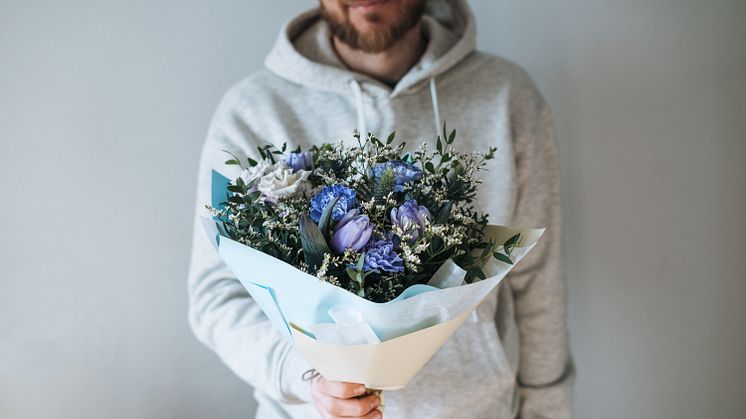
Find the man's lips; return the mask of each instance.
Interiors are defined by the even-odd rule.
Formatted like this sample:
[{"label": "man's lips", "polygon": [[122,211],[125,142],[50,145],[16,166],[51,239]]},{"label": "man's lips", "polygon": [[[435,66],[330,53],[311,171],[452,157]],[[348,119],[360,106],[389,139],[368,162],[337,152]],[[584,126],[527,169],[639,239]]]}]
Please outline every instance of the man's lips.
[{"label": "man's lips", "polygon": [[379,6],[387,2],[389,0],[359,0],[355,1],[351,1],[347,2],[347,7],[354,9],[360,9],[364,10],[371,9],[375,7]]}]

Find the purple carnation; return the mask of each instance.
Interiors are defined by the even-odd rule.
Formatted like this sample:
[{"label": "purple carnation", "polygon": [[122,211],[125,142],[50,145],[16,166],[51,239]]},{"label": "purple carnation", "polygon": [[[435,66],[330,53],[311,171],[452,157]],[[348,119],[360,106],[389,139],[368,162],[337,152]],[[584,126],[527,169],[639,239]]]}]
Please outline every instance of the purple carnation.
[{"label": "purple carnation", "polygon": [[323,211],[329,203],[339,196],[340,199],[332,211],[332,220],[338,221],[350,210],[354,207],[355,203],[356,192],[352,189],[339,184],[325,187],[311,199],[311,204],[310,217],[314,222],[318,223],[321,217]]},{"label": "purple carnation", "polygon": [[403,192],[403,188],[405,184],[419,180],[422,174],[422,170],[412,164],[401,161],[390,161],[383,163],[379,163],[373,166],[372,171],[374,178],[377,182],[387,170],[393,170],[395,177],[395,185],[394,190],[397,192]]},{"label": "purple carnation", "polygon": [[403,260],[399,256],[394,249],[394,244],[388,240],[383,239],[370,243],[366,251],[363,270],[368,271],[376,269],[388,272],[404,272]]}]

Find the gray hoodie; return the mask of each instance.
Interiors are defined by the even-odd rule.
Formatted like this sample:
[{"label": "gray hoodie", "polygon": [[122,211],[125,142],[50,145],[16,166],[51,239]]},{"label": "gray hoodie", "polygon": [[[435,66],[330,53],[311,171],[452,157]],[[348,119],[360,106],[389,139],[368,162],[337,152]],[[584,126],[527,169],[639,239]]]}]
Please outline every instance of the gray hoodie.
[{"label": "gray hoodie", "polygon": [[238,174],[223,164],[227,156],[222,150],[256,158],[256,146],[268,142],[307,146],[327,141],[352,141],[352,127],[384,136],[396,129],[396,139],[407,141],[411,150],[423,142],[433,143],[442,120],[457,131],[456,147],[463,151],[486,150],[491,146],[498,148],[497,159],[490,161],[476,205],[488,214],[492,223],[525,227],[547,227],[547,231],[535,248],[470,317],[403,390],[385,392],[385,418],[571,418],[574,369],[569,352],[566,326],[565,283],[561,264],[559,185],[556,148],[550,110],[528,75],[519,66],[498,57],[475,50],[475,20],[465,0],[429,2],[422,29],[429,43],[420,61],[392,88],[372,78],[347,69],[333,50],[329,30],[314,8],[286,22],[265,62],[266,67],[229,89],[215,112],[202,152],[197,184],[197,206],[189,280],[189,321],[197,338],[214,351],[232,371],[255,388],[259,418],[320,418],[311,402],[310,387],[300,376],[311,367],[276,330],[216,254],[198,221],[210,196],[210,171],[214,168],[232,177]]}]

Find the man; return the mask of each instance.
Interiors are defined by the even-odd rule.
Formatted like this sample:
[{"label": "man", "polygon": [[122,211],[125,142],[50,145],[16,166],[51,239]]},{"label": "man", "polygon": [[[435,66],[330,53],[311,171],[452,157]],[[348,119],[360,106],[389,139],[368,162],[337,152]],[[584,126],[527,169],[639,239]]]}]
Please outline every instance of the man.
[{"label": "man", "polygon": [[[491,223],[548,228],[539,243],[403,390],[386,392],[385,416],[391,418],[570,418],[573,371],[565,324],[565,288],[560,259],[559,184],[555,141],[549,108],[525,71],[505,60],[475,50],[475,20],[465,0],[442,1],[408,0],[321,0],[320,7],[295,17],[285,25],[265,62],[266,67],[230,89],[215,113],[202,154],[198,188],[198,212],[209,199],[211,168],[231,175],[223,150],[256,157],[255,147],[267,141],[305,147],[325,141],[350,140],[353,127],[384,136],[396,129],[398,139],[432,143],[444,119],[458,132],[456,146],[465,151],[499,149],[485,176],[477,206],[489,215]],[[216,352],[235,373],[254,387],[258,406],[257,418],[380,417],[378,395],[364,395],[355,383],[332,383],[320,377],[309,383],[300,377],[311,368],[273,326],[218,257],[196,221],[189,284],[190,324],[198,338]]]}]

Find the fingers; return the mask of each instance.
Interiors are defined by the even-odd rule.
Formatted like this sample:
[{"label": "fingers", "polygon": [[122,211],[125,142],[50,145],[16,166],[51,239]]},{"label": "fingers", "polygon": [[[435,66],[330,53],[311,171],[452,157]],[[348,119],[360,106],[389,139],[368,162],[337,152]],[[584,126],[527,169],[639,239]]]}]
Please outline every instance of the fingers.
[{"label": "fingers", "polygon": [[321,406],[323,410],[335,417],[364,417],[370,413],[380,405],[380,398],[376,395],[370,395],[362,398],[340,399],[329,396],[320,393],[315,395],[316,403]]},{"label": "fingers", "polygon": [[[313,382],[312,391],[316,407],[325,419],[349,418],[372,419],[381,419],[381,412],[375,409],[380,405],[380,400],[379,396],[375,394],[365,395],[365,387],[358,384],[346,383],[327,381],[321,377]],[[362,386],[362,391],[358,388]]]},{"label": "fingers", "polygon": [[[322,401],[318,398],[315,403],[317,409],[325,419],[350,418],[381,419],[381,411],[374,408],[367,411],[365,406],[378,406],[378,404],[369,404],[365,402],[361,403],[354,399],[347,400],[337,399],[330,401]],[[345,402],[350,404],[346,406]]]},{"label": "fingers", "polygon": [[361,384],[349,383],[342,382],[328,381],[321,376],[319,376],[314,382],[314,387],[317,388],[320,393],[333,397],[341,399],[347,399],[363,395],[366,391],[365,386]]}]

